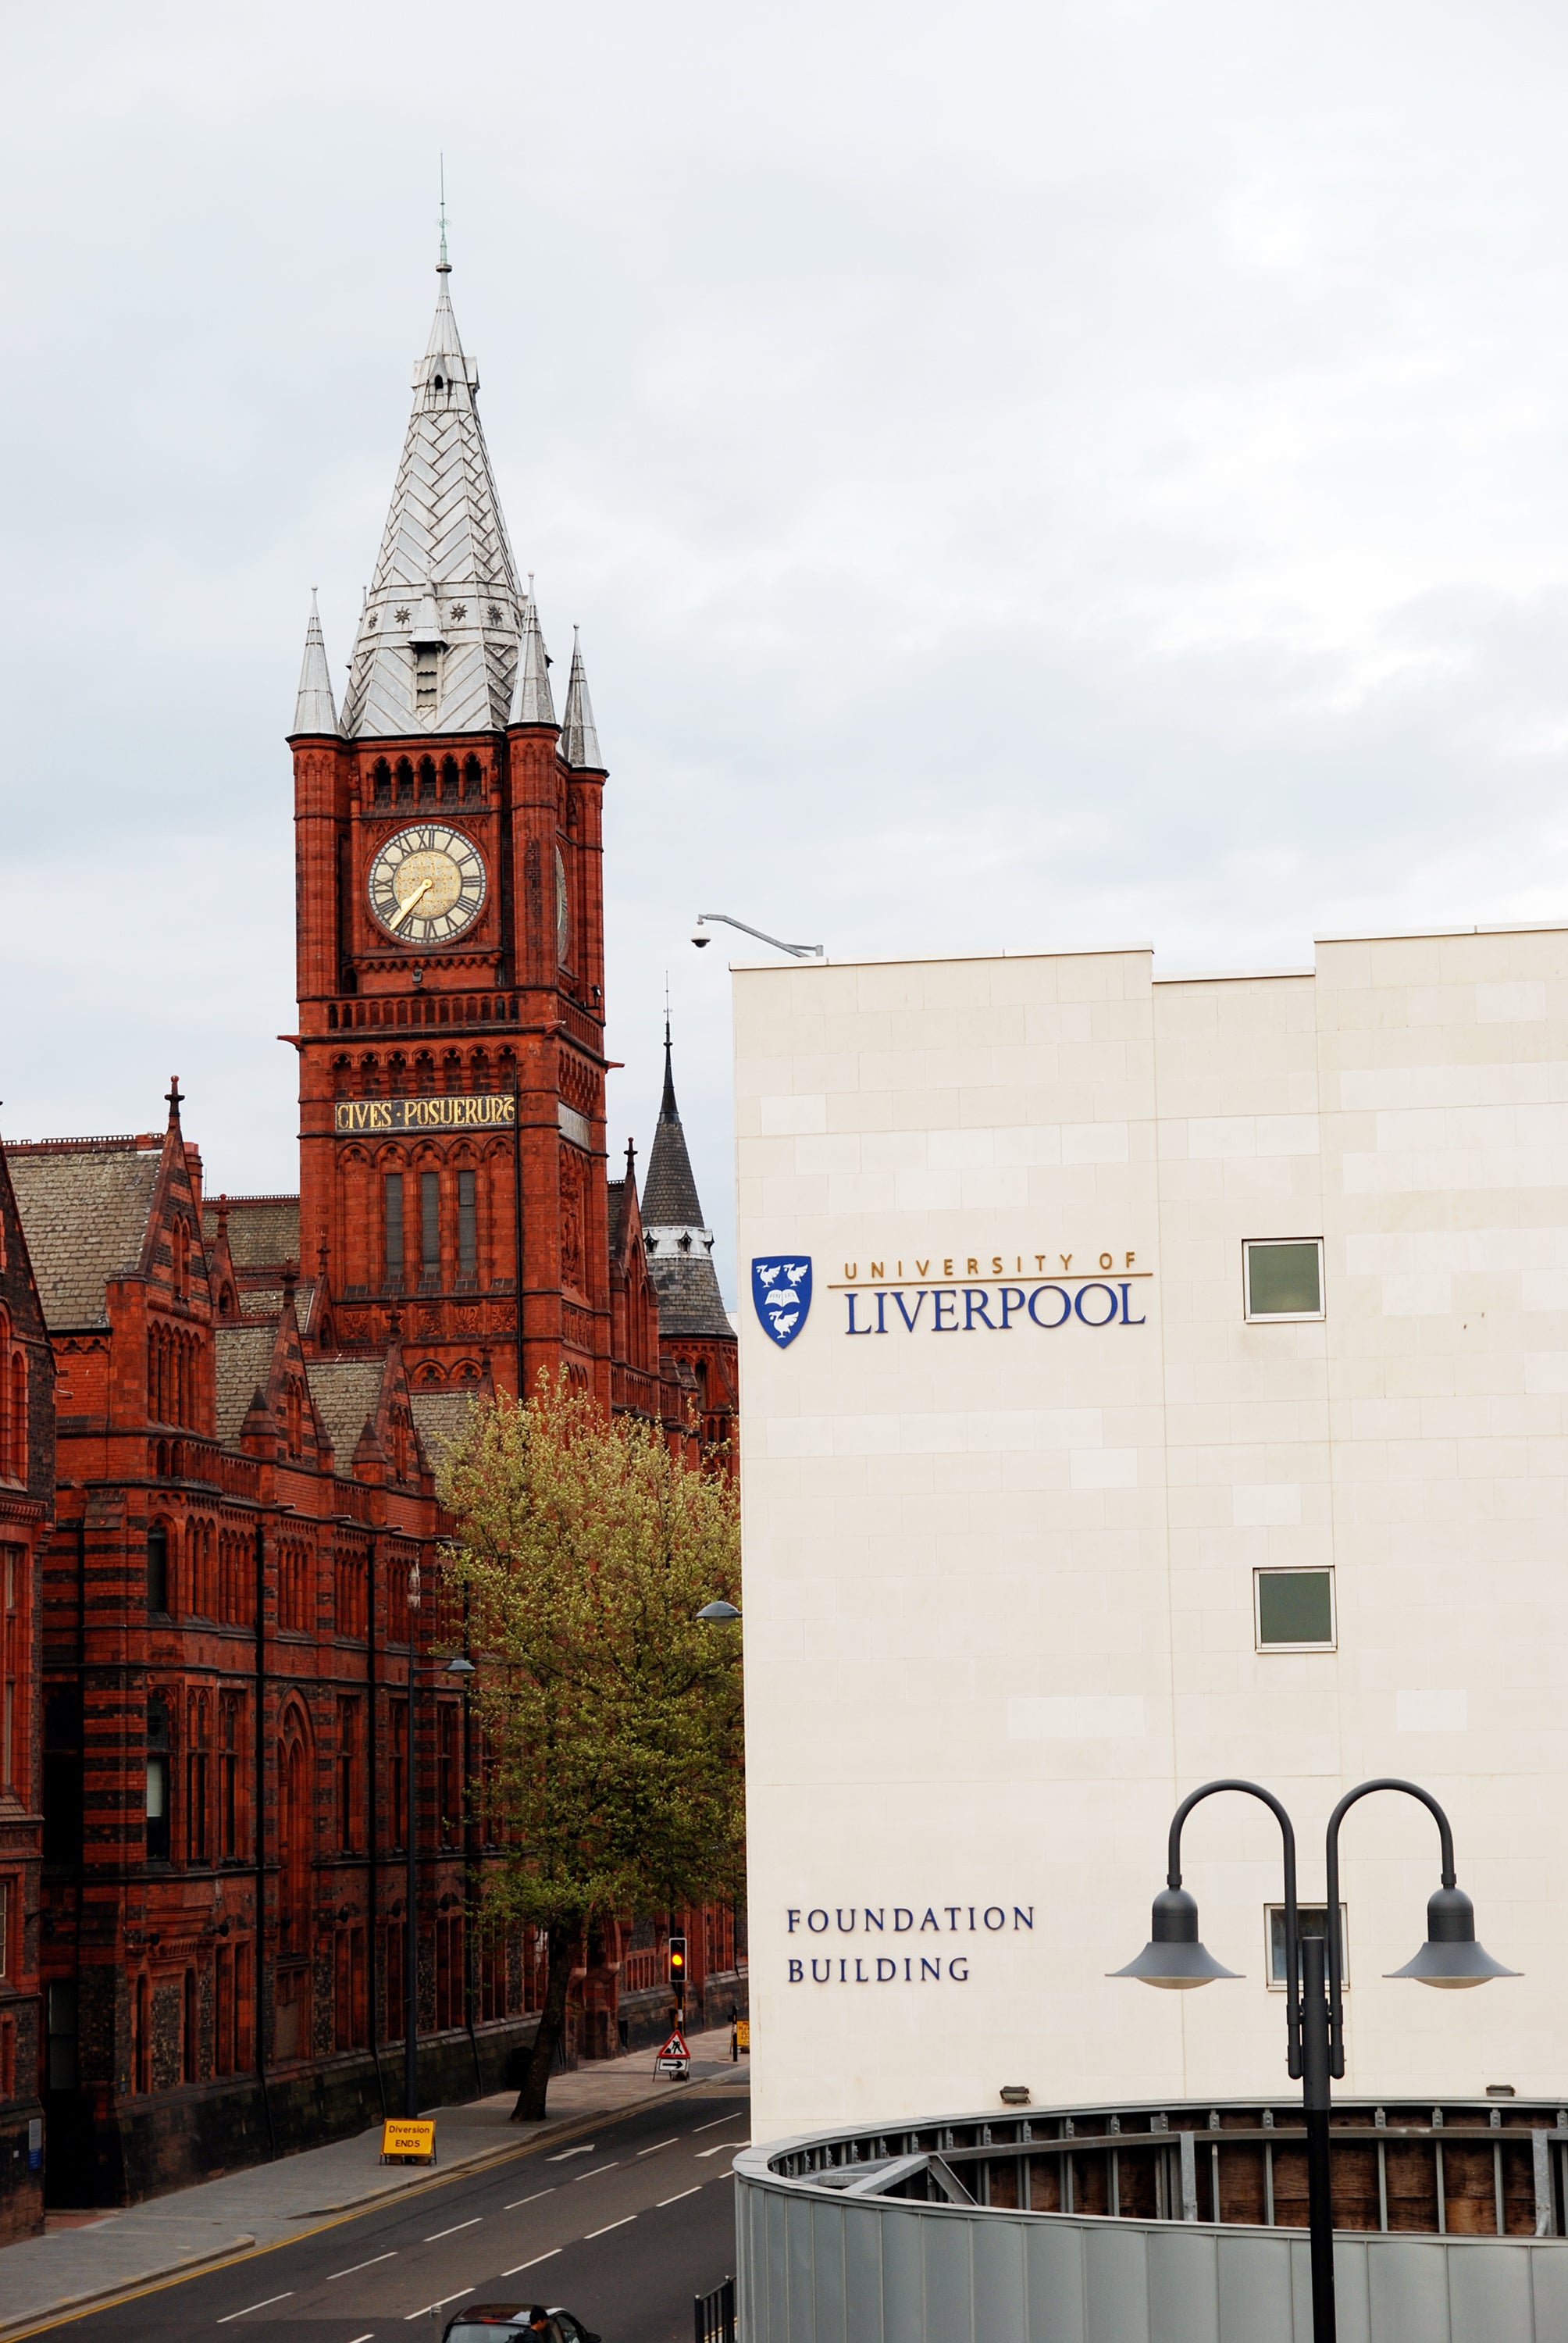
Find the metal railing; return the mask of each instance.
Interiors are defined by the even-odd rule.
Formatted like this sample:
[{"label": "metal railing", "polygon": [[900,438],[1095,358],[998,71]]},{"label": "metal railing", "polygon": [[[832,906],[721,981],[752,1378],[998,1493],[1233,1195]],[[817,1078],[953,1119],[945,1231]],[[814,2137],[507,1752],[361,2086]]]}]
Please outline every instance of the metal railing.
[{"label": "metal railing", "polygon": [[719,2288],[707,2294],[694,2298],[694,2343],[737,2343],[736,2288],[733,2278],[727,2276]]}]

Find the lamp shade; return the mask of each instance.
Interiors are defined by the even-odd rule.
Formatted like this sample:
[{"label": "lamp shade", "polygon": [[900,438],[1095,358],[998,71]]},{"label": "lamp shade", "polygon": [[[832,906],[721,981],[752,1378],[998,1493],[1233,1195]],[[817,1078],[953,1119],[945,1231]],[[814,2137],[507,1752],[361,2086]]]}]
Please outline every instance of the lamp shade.
[{"label": "lamp shade", "polygon": [[1412,1979],[1442,1989],[1466,1989],[1484,1984],[1494,1977],[1518,1976],[1492,1957],[1475,1940],[1473,1902],[1465,1892],[1456,1887],[1438,1889],[1428,1900],[1428,1938],[1410,1962],[1387,1975]]},{"label": "lamp shade", "polygon": [[461,1654],[449,1659],[447,1664],[446,1673],[462,1677],[472,1675],[477,1673],[474,1664]]},{"label": "lamp shade", "polygon": [[1211,1956],[1199,1939],[1196,1900],[1183,1889],[1166,1887],[1155,1897],[1151,1910],[1151,1940],[1133,1961],[1111,1975],[1133,1978],[1165,1990],[1190,1990],[1218,1979],[1233,1978],[1239,1974],[1227,1969]]},{"label": "lamp shade", "polygon": [[696,1615],[699,1621],[720,1624],[737,1620],[742,1615],[738,1608],[723,1599],[718,1599],[702,1607]]}]

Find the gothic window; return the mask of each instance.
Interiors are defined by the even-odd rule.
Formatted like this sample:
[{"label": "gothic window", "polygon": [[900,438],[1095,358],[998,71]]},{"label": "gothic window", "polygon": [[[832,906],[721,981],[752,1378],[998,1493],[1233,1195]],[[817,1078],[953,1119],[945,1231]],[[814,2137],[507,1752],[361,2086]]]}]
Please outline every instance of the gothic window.
[{"label": "gothic window", "polygon": [[366,1556],[363,1550],[353,1546],[339,1546],[335,1558],[336,1630],[338,1636],[363,1639],[367,1632],[367,1593]]},{"label": "gothic window", "polygon": [[166,1523],[157,1520],[148,1526],[146,1552],[147,1610],[152,1615],[166,1615],[169,1605],[169,1534]]},{"label": "gothic window", "polygon": [[16,1798],[25,1799],[27,1770],[27,1696],[29,1652],[26,1556],[21,1545],[8,1544],[0,1549],[0,1786]]},{"label": "gothic window", "polygon": [[286,1451],[290,1458],[299,1458],[304,1453],[305,1393],[303,1383],[298,1376],[290,1376],[286,1383],[285,1395],[285,1421]]},{"label": "gothic window", "polygon": [[441,798],[443,802],[453,803],[457,800],[459,794],[459,770],[456,758],[448,755],[443,761],[441,771]]},{"label": "gothic window", "polygon": [[435,1063],[433,1054],[427,1051],[422,1051],[417,1054],[415,1061],[415,1081],[417,1090],[422,1094],[433,1091],[435,1085]]},{"label": "gothic window", "polygon": [[404,1173],[395,1171],[384,1176],[384,1286],[388,1292],[397,1292],[402,1290],[405,1272]]},{"label": "gothic window", "polygon": [[427,756],[420,760],[418,797],[421,802],[435,802],[437,796],[437,769],[433,759]]},{"label": "gothic window", "polygon": [[390,804],[391,799],[392,777],[389,766],[384,758],[376,762],[373,774],[373,800],[377,805]]},{"label": "gothic window", "polygon": [[473,1170],[459,1170],[457,1175],[457,1203],[458,1276],[464,1280],[475,1280],[477,1274],[477,1176]]},{"label": "gothic window", "polygon": [[290,1948],[297,1948],[305,1936],[310,1839],[309,1755],[303,1719],[297,1707],[291,1707],[285,1718],[279,1745],[278,1772],[278,1847],[281,1936]]},{"label": "gothic window", "polygon": [[162,1695],[156,1695],[148,1702],[146,1716],[146,1857],[148,1862],[167,1862],[170,1850],[170,1765],[168,1710]]},{"label": "gothic window", "polygon": [[555,918],[558,962],[563,967],[568,963],[570,941],[569,910],[566,866],[558,846],[555,850]]},{"label": "gothic window", "polygon": [[398,759],[396,770],[397,781],[397,800],[400,803],[412,803],[414,795],[414,772],[411,761],[405,757]]},{"label": "gothic window", "polygon": [[238,1775],[242,1725],[240,1695],[226,1693],[220,1699],[220,1742],[218,1755],[217,1849],[221,1860],[236,1860],[244,1855]]},{"label": "gothic window", "polygon": [[404,1850],[407,1841],[407,1709],[406,1701],[398,1700],[392,1709],[391,1785],[391,1808],[387,1838],[391,1846]]},{"label": "gothic window", "polygon": [[464,793],[467,799],[475,801],[483,796],[483,778],[482,769],[478,758],[471,753],[466,759],[464,772]]},{"label": "gothic window", "polygon": [[204,1693],[193,1695],[187,1703],[186,1808],[186,1863],[204,1866],[208,1859],[208,1802],[210,1755],[210,1711],[208,1695]]},{"label": "gothic window", "polygon": [[421,1283],[438,1287],[440,1273],[440,1250],[439,1172],[427,1169],[420,1175],[421,1239]]},{"label": "gothic window", "polygon": [[48,1694],[44,1711],[44,1861],[74,1865],[81,1860],[83,1838],[82,1704],[79,1689],[72,1685]]},{"label": "gothic window", "polygon": [[364,1841],[362,1727],[362,1701],[356,1695],[338,1700],[337,1813],[339,1850],[346,1855],[359,1852]]},{"label": "gothic window", "polygon": [[435,713],[438,696],[439,670],[439,646],[421,643],[414,648],[415,700],[417,712]]}]

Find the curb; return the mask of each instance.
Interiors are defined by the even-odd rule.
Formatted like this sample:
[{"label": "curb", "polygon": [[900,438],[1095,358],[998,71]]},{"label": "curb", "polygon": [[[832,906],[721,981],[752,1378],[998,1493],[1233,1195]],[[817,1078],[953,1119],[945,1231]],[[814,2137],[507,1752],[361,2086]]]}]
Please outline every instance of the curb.
[{"label": "curb", "polygon": [[[693,2077],[670,2088],[649,2090],[646,2095],[610,2109],[587,2111],[548,2120],[546,2125],[507,2142],[416,2173],[402,2181],[385,2183],[289,2217],[297,2219],[310,2219],[364,2208],[379,2201],[397,2198],[425,2181],[459,2177],[570,2135],[573,2129],[588,2129],[619,2117],[660,2097],[673,2096],[723,2078],[719,2077]],[[0,2343],[6,2330],[0,2325]]]},{"label": "curb", "polygon": [[154,2280],[197,2269],[209,2263],[217,2262],[256,2246],[256,2237],[240,2233],[221,2245],[196,2253],[178,2255],[171,2261],[126,2274],[103,2286],[55,2298],[25,2312],[0,2319],[0,2339],[48,2320],[67,2310],[77,2309],[115,2298]]}]

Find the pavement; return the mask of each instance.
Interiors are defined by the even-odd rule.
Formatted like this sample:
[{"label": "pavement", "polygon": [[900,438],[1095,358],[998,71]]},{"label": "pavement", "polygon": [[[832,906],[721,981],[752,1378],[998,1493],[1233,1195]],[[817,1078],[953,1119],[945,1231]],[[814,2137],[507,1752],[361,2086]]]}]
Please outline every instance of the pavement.
[{"label": "pavement", "polygon": [[[382,2167],[379,2123],[356,2135],[103,2216],[51,2216],[48,2234],[0,2248],[0,2338],[55,2313],[68,2313],[128,2288],[308,2233],[324,2220],[428,2184],[427,2166]],[[592,2127],[594,2119],[686,2093],[697,2084],[747,2077],[748,2062],[731,2063],[729,2026],[689,2036],[691,2076],[685,2083],[655,2076],[653,2047],[552,2077],[544,2124],[511,2124],[515,2090],[450,2107],[421,2111],[435,2119],[438,2172],[472,2169]]]}]

